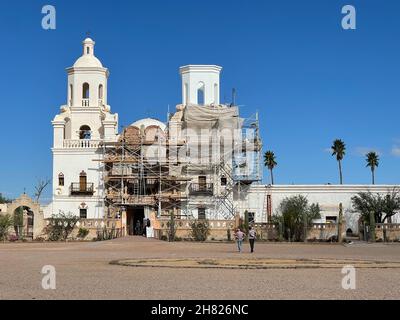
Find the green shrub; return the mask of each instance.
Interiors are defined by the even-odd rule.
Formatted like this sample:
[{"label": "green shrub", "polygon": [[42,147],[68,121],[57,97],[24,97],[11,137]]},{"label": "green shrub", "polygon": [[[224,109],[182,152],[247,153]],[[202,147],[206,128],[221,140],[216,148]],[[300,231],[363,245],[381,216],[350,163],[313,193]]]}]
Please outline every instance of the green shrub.
[{"label": "green shrub", "polygon": [[85,228],[80,228],[78,232],[77,237],[82,239],[86,238],[89,233],[89,230]]},{"label": "green shrub", "polygon": [[80,219],[71,213],[66,214],[61,212],[57,215],[53,215],[49,220],[49,224],[46,228],[46,232],[48,235],[50,241],[55,241],[66,240],[75,227],[77,223]]},{"label": "green shrub", "polygon": [[12,215],[6,214],[8,215],[0,215],[0,240],[2,241],[7,239],[8,234],[9,230],[13,225],[13,220],[11,216]]},{"label": "green shrub", "polygon": [[197,241],[202,241],[200,242],[206,241],[210,233],[210,228],[208,220],[199,220],[192,223],[191,224],[191,236]]}]

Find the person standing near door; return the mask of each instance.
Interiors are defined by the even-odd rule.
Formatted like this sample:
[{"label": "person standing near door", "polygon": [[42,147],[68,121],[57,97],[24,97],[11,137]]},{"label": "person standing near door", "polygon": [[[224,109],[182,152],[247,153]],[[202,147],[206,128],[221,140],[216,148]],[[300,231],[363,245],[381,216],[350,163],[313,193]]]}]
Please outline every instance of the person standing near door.
[{"label": "person standing near door", "polygon": [[249,229],[249,240],[251,252],[252,254],[254,251],[254,246],[256,238],[256,232],[254,228],[250,226]]}]

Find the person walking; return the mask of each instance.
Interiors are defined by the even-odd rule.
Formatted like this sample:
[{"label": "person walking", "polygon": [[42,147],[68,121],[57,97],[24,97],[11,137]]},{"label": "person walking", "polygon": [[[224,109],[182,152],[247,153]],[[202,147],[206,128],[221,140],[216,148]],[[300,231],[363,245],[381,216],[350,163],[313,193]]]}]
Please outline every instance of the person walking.
[{"label": "person walking", "polygon": [[251,251],[252,254],[254,251],[254,245],[256,238],[256,231],[253,227],[249,227],[249,240]]},{"label": "person walking", "polygon": [[235,232],[235,236],[237,243],[238,251],[241,252],[242,246],[243,241],[245,237],[245,233],[242,232],[240,228],[238,228],[236,234]]}]

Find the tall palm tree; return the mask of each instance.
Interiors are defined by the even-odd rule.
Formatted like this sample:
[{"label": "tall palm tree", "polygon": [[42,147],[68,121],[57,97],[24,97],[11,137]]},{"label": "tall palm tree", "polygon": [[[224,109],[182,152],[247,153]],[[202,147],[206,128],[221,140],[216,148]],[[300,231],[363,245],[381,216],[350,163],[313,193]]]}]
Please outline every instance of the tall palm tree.
[{"label": "tall palm tree", "polygon": [[372,178],[372,183],[374,186],[375,182],[375,168],[379,166],[379,157],[377,153],[372,151],[366,154],[367,167],[369,167],[371,168]]},{"label": "tall palm tree", "polygon": [[267,151],[264,155],[264,165],[270,170],[271,180],[271,184],[273,185],[274,183],[273,170],[277,164],[276,159],[274,152],[270,151]]},{"label": "tall palm tree", "polygon": [[341,162],[343,159],[345,155],[346,148],[345,144],[342,140],[338,139],[336,139],[333,143],[332,148],[331,146],[332,152],[332,156],[336,156],[337,162],[338,160],[340,179],[340,184],[343,184],[342,169]]}]

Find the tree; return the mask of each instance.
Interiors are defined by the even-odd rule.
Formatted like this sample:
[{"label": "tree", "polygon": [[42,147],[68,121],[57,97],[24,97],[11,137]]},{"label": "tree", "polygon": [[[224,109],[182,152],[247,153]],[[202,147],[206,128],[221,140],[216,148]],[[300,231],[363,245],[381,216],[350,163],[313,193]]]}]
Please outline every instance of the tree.
[{"label": "tree", "polygon": [[11,216],[12,215],[7,214],[5,215],[0,215],[0,239],[1,241],[5,241],[7,238],[9,230],[13,225],[13,220]]},{"label": "tree", "polygon": [[267,151],[264,155],[264,164],[270,171],[271,180],[271,184],[274,185],[273,169],[277,166],[276,158],[274,152],[270,151]]},{"label": "tree", "polygon": [[375,152],[368,152],[370,153],[366,154],[367,167],[369,167],[371,168],[372,178],[372,183],[374,186],[375,182],[375,168],[379,166],[379,159],[380,161],[378,154]]},{"label": "tree", "polygon": [[313,220],[320,218],[320,208],[318,204],[313,204],[309,205],[307,198],[301,195],[297,195],[292,197],[286,198],[280,203],[279,209],[280,215],[274,217],[272,221],[279,222],[283,225],[283,233],[285,238],[290,240],[291,239],[298,241],[302,240],[305,241],[307,237],[307,231],[308,227],[312,224]]},{"label": "tree", "polygon": [[46,232],[49,236],[49,241],[54,241],[67,240],[68,237],[74,229],[76,225],[80,218],[71,213],[65,213],[61,211],[58,215],[52,215],[46,228]]},{"label": "tree", "polygon": [[45,188],[50,184],[51,180],[49,179],[44,180],[40,179],[37,181],[37,185],[35,187],[35,196],[36,202],[39,202],[41,196]]},{"label": "tree", "polygon": [[[378,194],[374,194],[370,192],[359,192],[356,196],[352,197],[352,204],[353,210],[360,213],[362,217],[364,222],[371,225],[371,222],[382,223],[391,222],[391,218],[395,215],[400,211],[400,198],[399,189],[395,188],[392,191],[388,191],[386,195]],[[371,219],[371,214],[373,219]]]},{"label": "tree", "polygon": [[346,149],[345,143],[341,140],[340,139],[336,139],[333,143],[332,148],[331,146],[332,152],[332,156],[336,156],[337,162],[338,160],[339,170],[340,180],[340,184],[343,184],[342,167],[341,163],[345,155]]},{"label": "tree", "polygon": [[2,193],[0,193],[0,204],[4,204],[11,203],[12,201],[12,200],[7,198],[2,195]]}]

